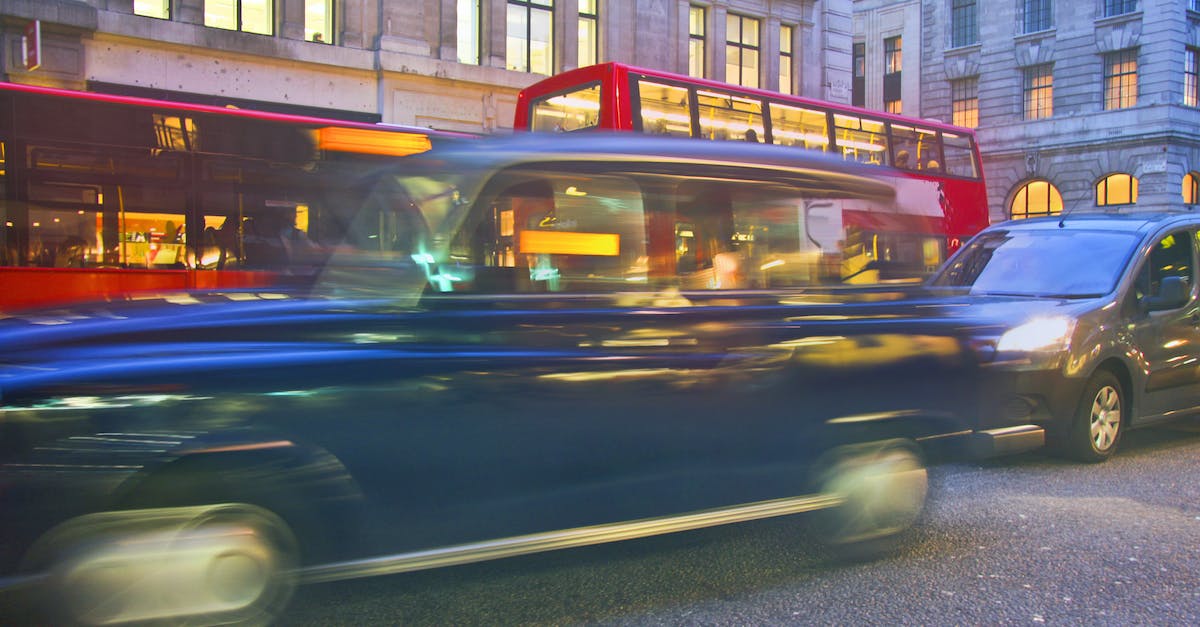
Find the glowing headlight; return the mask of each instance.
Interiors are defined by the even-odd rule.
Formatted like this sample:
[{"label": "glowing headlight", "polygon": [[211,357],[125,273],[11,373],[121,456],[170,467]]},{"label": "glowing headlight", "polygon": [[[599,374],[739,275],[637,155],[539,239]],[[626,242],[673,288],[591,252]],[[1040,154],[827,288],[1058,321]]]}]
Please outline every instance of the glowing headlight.
[{"label": "glowing headlight", "polygon": [[1016,351],[1022,351],[1027,352],[1053,350],[1065,348],[1068,344],[1076,322],[1070,318],[1058,316],[1045,318],[1036,318],[1007,331],[1001,337],[997,343],[997,350],[1001,352]]}]

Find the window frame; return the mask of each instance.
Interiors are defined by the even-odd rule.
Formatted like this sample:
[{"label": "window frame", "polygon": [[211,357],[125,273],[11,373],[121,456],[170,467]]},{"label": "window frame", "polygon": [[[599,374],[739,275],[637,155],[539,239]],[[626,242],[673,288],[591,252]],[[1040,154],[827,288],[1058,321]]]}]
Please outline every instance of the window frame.
[{"label": "window frame", "polygon": [[[506,15],[515,8],[524,11],[524,32],[523,36],[524,58],[524,67],[515,67],[509,58],[507,42],[506,51],[505,67],[511,71],[515,71],[548,76],[553,75],[555,67],[555,9],[554,0],[505,0]],[[533,63],[533,41],[534,15],[535,11],[547,14],[549,27],[548,31],[546,67],[535,69]],[[513,34],[510,25],[506,24],[506,39],[513,39]]]},{"label": "window frame", "polygon": [[688,63],[688,75],[695,78],[706,78],[708,72],[707,49],[707,29],[708,11],[706,7],[698,5],[689,5]]},{"label": "window frame", "polygon": [[978,11],[977,2],[973,0],[951,0],[950,29],[951,48],[956,48],[979,44]]},{"label": "window frame", "polygon": [[[762,65],[761,42],[761,28],[762,20],[754,17],[730,12],[725,20],[728,26],[736,20],[737,28],[736,39],[727,27],[726,33],[726,73],[725,82],[745,87],[756,88],[760,87]],[[754,59],[754,70],[748,69],[746,59],[748,54],[752,55]],[[729,68],[737,68],[738,76],[733,77],[728,76]],[[747,32],[753,32],[752,44],[748,42]],[[733,61],[733,53],[736,53],[737,61]],[[752,29],[748,31],[747,24],[752,24]]]},{"label": "window frame", "polygon": [[[1061,215],[1064,207],[1061,193],[1055,185],[1048,180],[1039,178],[1025,181],[1017,188],[1008,204],[1008,217],[1015,220],[1047,216]],[[1035,186],[1045,185],[1045,211],[1030,212],[1030,200]],[[1023,202],[1024,208],[1019,214],[1016,210],[1017,202]]]},{"label": "window frame", "polygon": [[266,10],[266,31],[248,30],[245,18],[245,5],[248,0],[227,0],[232,4],[233,16],[233,27],[219,26],[209,19],[208,6],[208,0],[205,0],[203,7],[204,23],[205,27],[257,35],[272,36],[276,35],[276,9],[274,0],[262,0],[261,6]]},{"label": "window frame", "polygon": [[1052,29],[1054,25],[1053,20],[1053,0],[1022,0],[1022,32],[1026,34],[1040,32]]},{"label": "window frame", "polygon": [[973,76],[951,80],[952,124],[966,128],[978,128],[979,122],[978,76]]},{"label": "window frame", "polygon": [[[1128,206],[1136,205],[1138,200],[1138,179],[1131,174],[1120,172],[1114,172],[1100,178],[1094,186],[1096,207],[1105,207]],[[1112,199],[1112,183],[1117,181],[1125,181],[1128,192],[1123,201],[1120,197]]]},{"label": "window frame", "polygon": [[1023,119],[1029,121],[1045,119],[1053,117],[1053,63],[1047,63],[1022,67],[1022,109]]},{"label": "window frame", "polygon": [[[600,58],[599,49],[600,0],[578,0],[578,49],[576,62],[578,67],[582,67],[598,63]],[[584,35],[586,31],[590,36],[585,39]]]},{"label": "window frame", "polygon": [[1131,108],[1137,105],[1139,85],[1138,74],[1138,48],[1127,48],[1105,53],[1103,59],[1103,109],[1107,111]]},{"label": "window frame", "polygon": [[779,92],[786,94],[794,94],[795,74],[795,62],[794,49],[795,25],[781,24],[780,29]]}]

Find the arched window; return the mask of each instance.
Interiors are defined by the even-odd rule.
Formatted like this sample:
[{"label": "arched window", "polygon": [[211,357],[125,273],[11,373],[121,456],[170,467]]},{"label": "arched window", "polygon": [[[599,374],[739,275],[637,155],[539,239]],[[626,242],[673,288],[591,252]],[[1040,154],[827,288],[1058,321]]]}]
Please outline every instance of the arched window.
[{"label": "arched window", "polygon": [[1182,188],[1182,194],[1184,203],[1189,205],[1200,204],[1200,173],[1194,172],[1189,172],[1183,177]]},{"label": "arched window", "polygon": [[1097,206],[1106,206],[1136,204],[1138,194],[1138,179],[1128,174],[1119,173],[1108,175],[1096,183],[1096,198]]},{"label": "arched window", "polygon": [[1013,197],[1009,210],[1010,218],[1017,219],[1061,214],[1063,208],[1063,202],[1060,192],[1053,184],[1043,180],[1037,180],[1026,183],[1019,188]]}]

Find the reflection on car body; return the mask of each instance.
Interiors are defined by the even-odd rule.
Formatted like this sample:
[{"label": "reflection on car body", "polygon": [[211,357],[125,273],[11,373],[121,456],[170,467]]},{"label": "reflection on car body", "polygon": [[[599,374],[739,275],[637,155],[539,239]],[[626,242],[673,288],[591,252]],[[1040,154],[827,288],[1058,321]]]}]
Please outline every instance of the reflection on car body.
[{"label": "reflection on car body", "polygon": [[1124,215],[1094,214],[1013,222],[992,226],[967,244],[930,281],[935,288],[949,288],[951,300],[971,305],[972,316],[981,324],[976,342],[985,357],[988,375],[981,410],[981,423],[993,427],[1007,423],[1043,425],[1055,450],[1084,461],[1101,461],[1112,455],[1124,430],[1194,413],[1200,409],[1200,305],[1196,297],[1197,216],[1191,214],[1146,212]]},{"label": "reflection on car body", "polygon": [[103,623],[194,617],[229,622],[261,620],[286,602],[294,583],[393,573],[815,510],[823,512],[828,541],[851,550],[876,549],[914,523],[926,496],[920,443],[975,433],[962,420],[976,393],[976,353],[958,325],[883,291],[806,296],[801,288],[836,280],[842,202],[887,212],[893,191],[839,163],[756,145],[736,146],[646,138],[592,136],[463,145],[432,151],[371,176],[372,190],[347,218],[345,244],[332,253],[310,293],[199,293],[7,318],[0,325],[3,456],[0,471],[0,559],[21,595],[45,598],[70,620]]}]

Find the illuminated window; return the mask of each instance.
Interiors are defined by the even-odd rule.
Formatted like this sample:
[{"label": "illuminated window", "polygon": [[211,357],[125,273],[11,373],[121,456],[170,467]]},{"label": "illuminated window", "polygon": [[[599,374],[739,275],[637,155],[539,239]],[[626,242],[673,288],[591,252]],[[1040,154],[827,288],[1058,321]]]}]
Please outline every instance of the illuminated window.
[{"label": "illuminated window", "polygon": [[1135,106],[1137,102],[1138,81],[1137,52],[1134,48],[1106,54],[1104,58],[1105,73],[1104,78],[1104,109],[1109,110],[1126,108]]},{"label": "illuminated window", "polygon": [[1058,189],[1047,181],[1040,180],[1027,183],[1021,186],[1014,196],[1009,208],[1009,214],[1012,219],[1022,219],[1031,217],[1055,215],[1061,214],[1063,207],[1062,197]]},{"label": "illuminated window", "polygon": [[696,96],[701,138],[722,140],[729,139],[760,142],[765,138],[762,112],[763,106],[761,100],[705,90],[696,90]]},{"label": "illuminated window", "polygon": [[1190,172],[1183,177],[1182,192],[1184,203],[1190,205],[1200,204],[1200,173]]},{"label": "illuminated window", "polygon": [[884,123],[879,120],[835,113],[833,117],[837,144],[844,159],[864,163],[884,165],[888,150],[888,143]]},{"label": "illuminated window", "polygon": [[772,137],[775,144],[792,146],[825,152],[830,149],[830,144],[827,112],[819,110],[803,108],[776,103],[771,103],[770,110],[773,130]]},{"label": "illuminated window", "polygon": [[1200,49],[1188,47],[1185,54],[1184,91],[1184,102],[1185,106],[1196,107],[1200,106]]},{"label": "illuminated window", "polygon": [[692,136],[692,121],[690,109],[690,94],[686,88],[643,81],[638,82],[639,104],[641,131],[648,133],[687,137]]},{"label": "illuminated window", "polygon": [[547,75],[553,74],[553,0],[508,0],[507,9],[507,28],[506,67],[511,70]]},{"label": "illuminated window", "polygon": [[170,0],[134,0],[133,7],[133,13],[137,15],[162,19],[170,19]]},{"label": "illuminated window", "polygon": [[598,125],[601,89],[599,83],[593,83],[568,92],[541,98],[531,103],[531,113],[530,130],[546,132],[566,132],[594,128]]},{"label": "illuminated window", "polygon": [[321,43],[333,43],[333,0],[305,0],[305,38],[310,41]]},{"label": "illuminated window", "polygon": [[273,0],[204,0],[204,24],[209,27],[267,35],[274,34]]},{"label": "illuminated window", "polygon": [[899,36],[884,39],[884,64],[883,89],[884,111],[898,114],[902,112],[902,101],[901,97],[902,87],[902,40]]},{"label": "illuminated window", "polygon": [[1130,13],[1136,10],[1137,0],[1104,0],[1104,16],[1107,17]]},{"label": "illuminated window", "polygon": [[1047,30],[1052,27],[1052,0],[1023,0],[1023,33],[1032,33]]},{"label": "illuminated window", "polygon": [[951,47],[957,47],[975,44],[979,42],[979,33],[977,19],[977,9],[975,0],[952,0],[951,11]]},{"label": "illuminated window", "polygon": [[1052,64],[1041,64],[1023,69],[1023,105],[1024,119],[1029,120],[1045,119],[1053,115],[1053,79]]},{"label": "illuminated window", "polygon": [[1136,204],[1138,195],[1138,179],[1128,174],[1119,173],[1109,175],[1100,180],[1096,185],[1096,201],[1098,206],[1107,206]]},{"label": "illuminated window", "polygon": [[706,11],[705,7],[690,6],[689,10],[688,71],[689,75],[695,77],[704,77],[706,73]]},{"label": "illuminated window", "polygon": [[794,75],[794,62],[793,49],[794,27],[787,25],[781,25],[780,30],[779,92],[788,94],[793,93]]},{"label": "illuminated window", "polygon": [[975,129],[978,125],[979,114],[978,91],[978,77],[951,80],[952,106],[952,124]]},{"label": "illuminated window", "polygon": [[578,55],[577,65],[581,67],[598,63],[598,11],[597,0],[579,0]]},{"label": "illuminated window", "polygon": [[480,22],[481,18],[480,5],[481,0],[457,0],[457,60],[461,63],[473,65],[480,65],[480,49],[481,31]]},{"label": "illuminated window", "polygon": [[732,83],[749,87],[759,87],[759,20],[729,13],[726,22],[726,81]]}]

